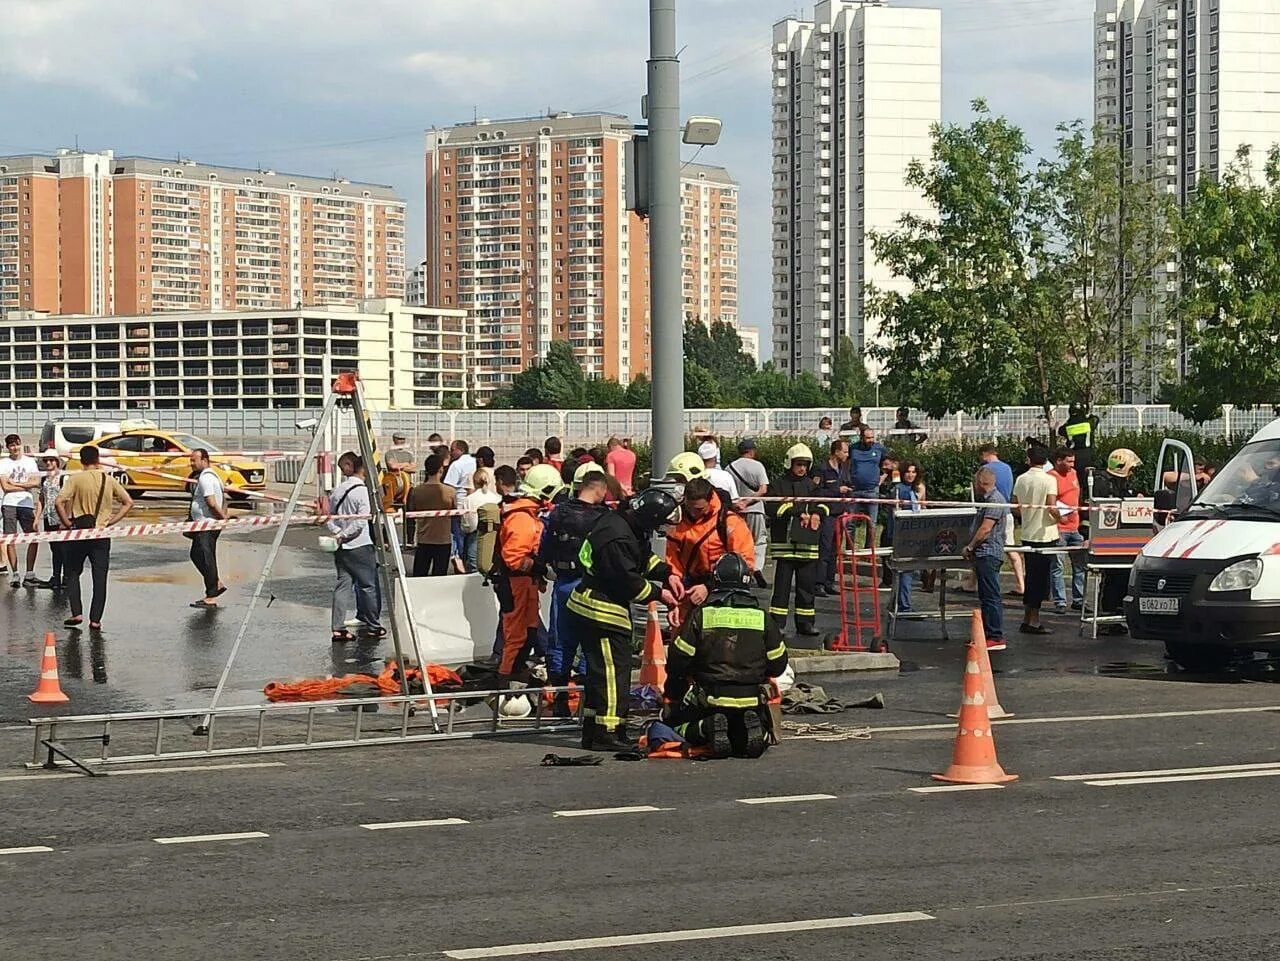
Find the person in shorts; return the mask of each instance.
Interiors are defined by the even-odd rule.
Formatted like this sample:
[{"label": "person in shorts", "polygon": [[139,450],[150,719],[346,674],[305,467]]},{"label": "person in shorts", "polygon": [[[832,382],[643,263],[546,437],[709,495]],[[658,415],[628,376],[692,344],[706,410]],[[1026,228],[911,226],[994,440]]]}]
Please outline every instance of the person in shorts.
[{"label": "person in shorts", "polygon": [[[43,480],[39,466],[29,454],[24,453],[21,437],[15,433],[4,438],[9,458],[0,461],[0,489],[4,490],[0,505],[4,534],[32,533],[35,529],[36,499]],[[6,545],[6,553],[11,576],[10,585],[36,587],[39,582],[34,570],[38,547],[37,543],[28,543],[26,553],[25,578],[19,571],[16,546],[11,543]]]}]

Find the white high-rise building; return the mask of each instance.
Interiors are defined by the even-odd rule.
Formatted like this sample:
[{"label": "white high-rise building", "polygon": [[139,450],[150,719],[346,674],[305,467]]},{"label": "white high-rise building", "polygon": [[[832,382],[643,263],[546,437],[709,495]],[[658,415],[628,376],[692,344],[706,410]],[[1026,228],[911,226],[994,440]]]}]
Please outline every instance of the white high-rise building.
[{"label": "white high-rise building", "polygon": [[906,167],[915,159],[926,161],[931,154],[931,128],[941,117],[941,11],[934,9],[889,7],[876,0],[823,0],[815,5],[813,20],[784,19],[773,27],[773,358],[780,369],[793,375],[806,371],[825,379],[838,338],[847,334],[862,352],[878,337],[877,325],[864,311],[864,285],[891,289],[900,283],[872,255],[871,234],[895,229],[903,213],[928,215],[932,209],[923,196],[905,184]]},{"label": "white high-rise building", "polygon": [[[1097,0],[1095,18],[1095,122],[1118,137],[1127,162],[1136,175],[1150,178],[1181,205],[1193,196],[1200,176],[1219,177],[1243,145],[1251,146],[1254,170],[1261,171],[1268,150],[1280,140],[1280,3],[1275,0]],[[1159,392],[1159,367],[1136,369],[1131,382],[1124,385],[1122,401],[1145,401]],[[1177,264],[1164,264],[1156,280],[1157,291],[1177,289]],[[1169,330],[1181,373],[1186,364],[1179,330]],[[1134,309],[1146,312],[1145,302]]]}]

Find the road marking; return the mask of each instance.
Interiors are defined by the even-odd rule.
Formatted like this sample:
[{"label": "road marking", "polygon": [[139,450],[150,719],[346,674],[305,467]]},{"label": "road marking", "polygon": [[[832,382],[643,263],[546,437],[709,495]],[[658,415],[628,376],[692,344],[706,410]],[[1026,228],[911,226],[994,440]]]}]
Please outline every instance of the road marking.
[{"label": "road marking", "polygon": [[601,815],[647,813],[673,810],[669,808],[662,808],[645,805],[640,806],[629,806],[608,808],[553,811],[553,817],[580,817]]},{"label": "road marking", "polygon": [[923,794],[1003,789],[1005,785],[1001,784],[958,784],[954,785],[940,785],[908,788],[911,792]]},{"label": "road marking", "polygon": [[255,831],[233,833],[153,838],[154,842],[161,844],[182,844],[238,840],[257,839],[270,837],[267,833]]},{"label": "road marking", "polygon": [[[288,766],[283,761],[264,761],[262,762],[230,763],[210,765],[193,765],[148,769],[109,770],[110,777],[162,774],[191,773],[283,767]],[[83,779],[87,776],[78,772],[62,772],[49,774],[11,775],[0,776],[0,782],[37,782],[70,779]]]},{"label": "road marking", "polygon": [[[1171,718],[1280,712],[1280,705],[1267,706],[1156,712],[1144,713],[1013,718],[990,721],[994,725],[1003,726],[1145,719]],[[872,727],[871,734],[938,730],[955,730],[955,722],[949,723]]]},{"label": "road marking", "polygon": [[932,915],[917,911],[873,915],[814,919],[810,920],[632,934],[612,937],[603,937],[444,951],[444,956],[460,961],[618,947],[719,939],[847,928],[907,922],[934,920]]},{"label": "road marking", "polygon": [[739,803],[750,805],[762,805],[838,799],[833,794],[815,794],[788,796],[772,796],[737,799]]},{"label": "road marking", "polygon": [[0,849],[0,856],[29,854],[40,853],[51,853],[53,849],[47,846],[29,846],[27,847],[17,847]]},{"label": "road marking", "polygon": [[373,823],[360,824],[361,828],[373,831],[459,825],[468,825],[469,821],[457,818],[447,818],[443,819]]},{"label": "road marking", "polygon": [[1266,770],[1236,771],[1165,777],[1149,777],[1096,780],[1083,782],[1091,786],[1116,786],[1171,783],[1280,776],[1280,768]]},{"label": "road marking", "polygon": [[1248,764],[1149,770],[1056,776],[1052,777],[1053,780],[1069,781],[1092,781],[1102,779],[1125,779],[1143,777],[1157,777],[1237,771],[1264,770],[1280,768],[1280,762],[1262,762]]}]

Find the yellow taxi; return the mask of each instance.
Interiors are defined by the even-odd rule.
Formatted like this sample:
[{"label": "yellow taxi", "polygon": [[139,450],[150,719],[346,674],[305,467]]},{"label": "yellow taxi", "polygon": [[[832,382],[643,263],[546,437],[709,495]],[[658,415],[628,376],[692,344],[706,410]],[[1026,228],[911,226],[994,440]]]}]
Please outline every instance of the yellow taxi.
[{"label": "yellow taxi", "polygon": [[[191,472],[189,456],[194,449],[203,448],[209,452],[211,467],[227,489],[228,498],[233,501],[244,500],[246,496],[231,488],[262,492],[266,485],[266,465],[262,462],[231,454],[223,454],[212,444],[191,434],[147,428],[143,429],[127,429],[98,438],[92,444],[100,449],[102,467],[112,472],[134,497],[146,492],[181,494],[189,490],[186,480]],[[67,470],[81,469],[76,448],[67,461]]]}]

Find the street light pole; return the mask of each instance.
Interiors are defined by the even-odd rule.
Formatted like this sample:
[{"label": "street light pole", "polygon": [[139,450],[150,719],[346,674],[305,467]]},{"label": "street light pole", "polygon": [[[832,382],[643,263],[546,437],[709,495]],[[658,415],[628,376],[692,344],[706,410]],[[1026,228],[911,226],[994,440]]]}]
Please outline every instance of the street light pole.
[{"label": "street light pole", "polygon": [[650,0],[650,57],[648,67],[649,274],[650,290],[652,453],[653,477],[660,478],[667,462],[684,447],[683,320],[680,160],[681,125],[680,114],[680,79],[676,43],[676,0]]}]

